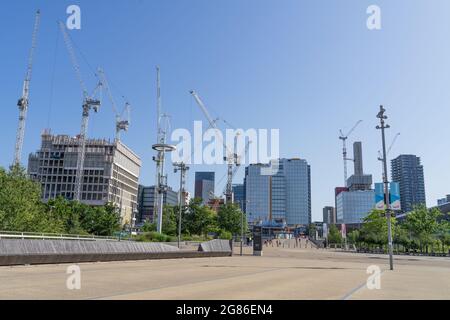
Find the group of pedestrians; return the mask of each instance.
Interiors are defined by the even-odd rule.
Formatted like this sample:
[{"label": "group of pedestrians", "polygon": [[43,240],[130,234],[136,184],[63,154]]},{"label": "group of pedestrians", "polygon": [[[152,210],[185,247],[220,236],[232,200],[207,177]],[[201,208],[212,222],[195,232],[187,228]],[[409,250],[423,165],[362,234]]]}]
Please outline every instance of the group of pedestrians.
[{"label": "group of pedestrians", "polygon": [[304,249],[309,248],[307,247],[313,248],[313,244],[310,241],[308,237],[302,237],[298,236],[292,239],[281,239],[277,238],[273,239],[268,239],[264,241],[264,245],[267,247],[281,247],[285,248],[286,247],[291,248],[292,241],[290,240],[294,240],[293,248],[301,248],[302,246],[302,239],[305,239],[305,244]]}]

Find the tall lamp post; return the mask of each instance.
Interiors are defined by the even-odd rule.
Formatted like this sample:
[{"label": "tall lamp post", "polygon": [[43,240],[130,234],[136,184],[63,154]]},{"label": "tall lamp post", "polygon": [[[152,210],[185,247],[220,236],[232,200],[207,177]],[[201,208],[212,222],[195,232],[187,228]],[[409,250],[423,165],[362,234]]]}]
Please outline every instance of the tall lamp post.
[{"label": "tall lamp post", "polygon": [[183,195],[185,191],[186,173],[189,169],[189,167],[187,167],[185,163],[181,162],[179,163],[174,163],[173,166],[175,167],[174,171],[176,174],[179,170],[180,172],[180,181],[179,202],[179,213],[178,234],[178,248],[180,248],[181,244],[182,217],[183,201]]},{"label": "tall lamp post", "polygon": [[380,119],[380,125],[377,126],[376,129],[381,130],[382,136],[383,160],[383,172],[384,170],[383,178],[385,198],[385,205],[386,205],[385,209],[388,227],[388,240],[389,254],[390,270],[394,270],[393,263],[393,246],[392,235],[391,214],[390,207],[389,188],[389,184],[387,174],[387,156],[385,138],[385,129],[389,129],[391,127],[384,121],[389,118],[385,115],[386,109],[382,106],[380,106],[380,110],[378,114],[377,113],[377,118]]},{"label": "tall lamp post", "polygon": [[237,202],[240,204],[241,214],[241,231],[240,248],[240,255],[243,256],[243,247],[244,229],[244,213],[243,206],[244,206],[250,202],[249,200],[244,201],[244,203],[240,202],[242,201],[240,200]]}]

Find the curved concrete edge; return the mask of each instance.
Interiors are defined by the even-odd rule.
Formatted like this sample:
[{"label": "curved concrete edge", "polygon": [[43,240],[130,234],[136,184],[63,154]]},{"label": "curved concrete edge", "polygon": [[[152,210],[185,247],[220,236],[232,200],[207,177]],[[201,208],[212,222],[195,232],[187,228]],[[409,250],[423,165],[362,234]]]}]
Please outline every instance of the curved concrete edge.
[{"label": "curved concrete edge", "polygon": [[231,256],[231,251],[221,250],[220,246],[216,249],[205,251],[181,250],[177,247],[159,243],[120,242],[86,241],[50,240],[12,239],[0,239],[0,266],[24,265],[45,264],[58,264],[92,262],[102,262],[136,260],[165,259],[196,258],[201,258]]},{"label": "curved concrete edge", "polygon": [[176,247],[160,243],[151,243],[131,242],[127,241],[121,242],[96,241],[72,240],[49,240],[27,239],[0,239],[0,255],[23,255],[46,254],[50,255],[67,254],[96,254],[100,253],[105,254],[120,253],[124,252],[129,253],[153,253],[179,251],[180,250]]},{"label": "curved concrete edge", "polygon": [[34,265],[51,264],[61,264],[78,263],[99,262],[128,261],[139,260],[168,259],[197,258],[201,258],[222,257],[231,256],[231,252],[210,252],[188,251],[174,251],[172,252],[148,253],[130,253],[76,254],[41,254],[19,255],[0,255],[0,266]]}]

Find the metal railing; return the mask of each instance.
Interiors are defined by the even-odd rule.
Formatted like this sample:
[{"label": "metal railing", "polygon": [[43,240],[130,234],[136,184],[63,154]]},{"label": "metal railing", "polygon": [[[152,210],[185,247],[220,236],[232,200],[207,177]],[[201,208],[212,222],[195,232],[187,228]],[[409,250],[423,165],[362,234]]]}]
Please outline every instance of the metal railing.
[{"label": "metal railing", "polygon": [[72,240],[95,241],[132,241],[130,239],[118,236],[116,237],[96,236],[90,235],[82,235],[66,234],[44,233],[21,232],[9,231],[0,231],[0,239],[29,239],[52,240]]}]

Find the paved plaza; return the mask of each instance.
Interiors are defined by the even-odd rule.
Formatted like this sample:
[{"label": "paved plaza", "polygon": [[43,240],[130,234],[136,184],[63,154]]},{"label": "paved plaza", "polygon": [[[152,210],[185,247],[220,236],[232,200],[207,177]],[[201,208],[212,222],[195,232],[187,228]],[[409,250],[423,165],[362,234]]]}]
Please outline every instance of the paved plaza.
[{"label": "paved plaza", "polygon": [[[170,260],[131,261],[123,262],[80,264],[81,276],[81,290],[68,290],[66,283],[69,276],[66,272],[69,265],[56,265],[0,267],[0,299],[192,299],[196,300],[227,299],[418,299],[450,299],[450,258],[403,256],[395,256],[395,271],[389,271],[387,256],[338,252],[329,250],[306,248],[302,243],[302,248],[286,247],[265,247],[264,257],[252,257],[250,248],[245,248],[243,257],[236,255],[231,257]],[[381,273],[380,289],[369,290],[366,284],[368,277],[367,268],[374,265],[379,266]],[[235,248],[235,252],[239,253],[239,248]]]}]

